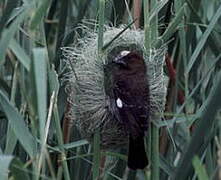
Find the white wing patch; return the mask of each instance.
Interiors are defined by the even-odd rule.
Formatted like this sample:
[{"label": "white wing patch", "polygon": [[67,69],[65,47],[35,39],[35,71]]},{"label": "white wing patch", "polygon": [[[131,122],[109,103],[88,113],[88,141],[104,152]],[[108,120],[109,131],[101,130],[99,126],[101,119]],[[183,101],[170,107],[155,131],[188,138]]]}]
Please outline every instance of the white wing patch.
[{"label": "white wing patch", "polygon": [[116,103],[118,108],[122,108],[123,107],[123,103],[121,99],[119,98],[117,98]]}]

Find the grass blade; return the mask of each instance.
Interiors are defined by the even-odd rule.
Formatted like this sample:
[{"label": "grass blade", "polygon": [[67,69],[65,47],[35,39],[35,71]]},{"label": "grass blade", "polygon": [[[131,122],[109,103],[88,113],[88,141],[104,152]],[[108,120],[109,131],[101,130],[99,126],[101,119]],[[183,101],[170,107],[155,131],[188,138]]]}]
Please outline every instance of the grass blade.
[{"label": "grass blade", "polygon": [[221,15],[221,5],[220,5],[215,14],[211,20],[206,31],[203,34],[195,49],[195,50],[190,59],[185,73],[188,74],[193,66],[193,65],[196,61],[197,58],[205,44],[209,36],[220,17]]},{"label": "grass blade", "polygon": [[10,164],[13,159],[13,156],[0,155],[0,165],[1,163],[0,170],[0,179],[3,180],[8,180],[9,168]]},{"label": "grass blade", "polygon": [[27,172],[27,170],[24,165],[19,159],[15,158],[11,161],[10,168],[9,166],[10,170],[10,171],[13,177],[13,179],[18,180],[22,179],[23,180],[29,180],[30,178]]},{"label": "grass blade", "polygon": [[158,127],[156,127],[152,122],[151,126],[152,124],[151,131],[151,180],[159,180],[160,171],[159,170],[160,165],[159,158],[159,131]]},{"label": "grass blade", "polygon": [[51,0],[42,0],[41,3],[38,8],[35,12],[35,13],[31,21],[30,28],[32,30],[34,30],[38,25],[39,24],[42,22],[43,18],[46,13],[50,3],[51,3]]},{"label": "grass blade", "polygon": [[62,167],[64,171],[64,179],[66,180],[70,180],[70,174],[68,169],[68,165],[67,164],[65,151],[63,147],[64,141],[63,143],[63,138],[62,131],[60,123],[59,114],[57,104],[54,105],[53,113],[55,122],[56,134],[58,140],[58,144],[61,150],[61,155],[60,153],[61,159]]},{"label": "grass blade", "polygon": [[3,28],[7,23],[7,22],[9,19],[13,11],[16,7],[17,6],[17,2],[13,0],[8,0],[5,8],[2,15],[0,22],[0,28],[1,26],[0,31],[0,38],[2,35],[2,31],[5,29]]},{"label": "grass blade", "polygon": [[102,48],[102,51],[105,51],[114,41],[128,29],[135,23],[136,19],[130,23],[121,31],[109,42],[105,44]]},{"label": "grass blade", "polygon": [[144,0],[143,2],[144,12],[144,26],[145,40],[144,45],[146,49],[146,53],[148,54],[151,46],[151,41],[150,43],[151,39],[150,25],[149,8],[149,2],[148,0]]},{"label": "grass blade", "polygon": [[[159,180],[160,171],[159,166],[160,168],[159,157],[159,130],[157,126],[156,127],[154,123],[151,123],[151,161],[151,180]],[[158,36],[158,14],[156,11],[155,17],[154,15],[151,21],[150,19],[150,34],[151,38],[150,40],[151,44],[157,40]],[[157,1],[153,0],[150,4],[152,10],[153,9],[157,6]],[[152,119],[153,121],[161,119],[160,115],[158,116],[152,117],[155,119]],[[145,10],[148,11],[148,9]]]},{"label": "grass blade", "polygon": [[150,17],[149,16],[150,20],[150,21],[158,14],[163,7],[167,4],[169,0],[166,0],[162,1],[157,1],[157,3],[151,8]]},{"label": "grass blade", "polygon": [[9,45],[9,47],[16,56],[20,62],[26,69],[28,72],[30,69],[30,65],[31,61],[30,59],[24,50],[16,40],[12,39]]},{"label": "grass blade", "polygon": [[100,133],[99,129],[95,132],[94,139],[94,144],[93,142],[94,148],[93,164],[93,180],[97,180],[99,176],[100,159]]},{"label": "grass blade", "polygon": [[0,170],[0,179],[3,180],[8,180],[9,178],[9,171],[10,173],[10,179],[20,180],[19,179],[25,180],[29,180],[29,177],[27,173],[26,174],[27,169],[24,166],[22,162],[18,159],[13,157],[14,156],[6,155],[0,155],[0,165],[1,163]]},{"label": "grass blade", "polygon": [[209,96],[206,102],[203,110],[200,116],[200,120],[197,125],[194,131],[191,141],[186,149],[184,154],[179,162],[177,167],[176,172],[172,179],[174,180],[178,179],[180,180],[186,180],[192,168],[191,163],[190,163],[195,155],[199,152],[199,150],[203,144],[204,140],[209,133],[216,119],[215,117],[217,113],[217,112],[221,107],[221,102],[219,98],[216,98],[220,96],[221,84],[221,73],[219,72],[218,76],[218,80],[211,91]]},{"label": "grass blade", "polygon": [[7,117],[11,127],[12,127],[15,134],[19,141],[23,146],[26,151],[30,156],[33,159],[36,154],[37,149],[37,145],[36,141],[29,131],[27,125],[26,125],[24,120],[20,113],[18,113],[14,106],[10,103],[5,95],[0,90],[0,104]]},{"label": "grass blade", "polygon": [[0,44],[0,64],[2,63],[1,61],[3,61],[6,51],[11,40],[16,32],[17,32],[18,28],[23,21],[27,18],[27,12],[29,11],[25,10],[12,22],[12,23],[9,27],[2,32],[2,34]]},{"label": "grass blade", "polygon": [[[99,171],[101,155],[100,154],[100,129],[98,128],[95,133],[94,136],[94,140],[93,144],[94,150],[93,161],[93,165],[92,169],[93,173],[93,180],[95,180],[99,178]],[[104,24],[104,20],[105,4],[105,0],[99,0],[99,10],[98,8],[99,14],[99,21],[98,38],[98,55],[101,60],[102,58],[102,52],[103,42]]]},{"label": "grass blade", "polygon": [[41,139],[43,139],[44,134],[46,118],[47,114],[47,72],[46,57],[46,53],[44,48],[36,48],[33,50],[34,62],[33,60],[34,74],[36,90],[37,106],[39,122],[39,127],[40,135],[42,135]]},{"label": "grass blade", "polygon": [[98,40],[98,50],[99,54],[102,54],[103,40],[104,24],[104,18],[105,4],[105,0],[99,0],[99,13],[98,11],[99,15],[99,25]]},{"label": "grass blade", "polygon": [[187,6],[186,3],[185,3],[179,11],[178,11],[176,16],[169,25],[165,32],[164,33],[156,42],[154,46],[157,48],[158,48],[164,43],[169,40],[169,39],[172,35],[173,33],[177,31],[177,28],[180,23],[181,19],[183,18],[184,12],[185,7]]},{"label": "grass blade", "polygon": [[201,160],[197,157],[199,156],[195,156],[193,159],[192,163],[193,163],[194,168],[199,180],[209,180],[209,177],[208,176],[205,168],[200,161]]}]

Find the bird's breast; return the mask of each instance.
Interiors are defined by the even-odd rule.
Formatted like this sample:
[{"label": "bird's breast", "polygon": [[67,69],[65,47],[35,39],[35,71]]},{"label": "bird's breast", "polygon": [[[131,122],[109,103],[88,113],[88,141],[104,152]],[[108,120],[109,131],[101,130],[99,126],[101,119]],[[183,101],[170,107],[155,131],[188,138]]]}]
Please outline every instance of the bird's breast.
[{"label": "bird's breast", "polygon": [[139,94],[140,94],[140,92],[146,89],[147,86],[148,88],[147,80],[145,76],[137,75],[132,75],[128,76],[127,74],[127,76],[121,75],[122,76],[117,76],[117,79],[115,80],[117,87],[118,88],[122,90],[127,91],[134,94],[134,95]]}]

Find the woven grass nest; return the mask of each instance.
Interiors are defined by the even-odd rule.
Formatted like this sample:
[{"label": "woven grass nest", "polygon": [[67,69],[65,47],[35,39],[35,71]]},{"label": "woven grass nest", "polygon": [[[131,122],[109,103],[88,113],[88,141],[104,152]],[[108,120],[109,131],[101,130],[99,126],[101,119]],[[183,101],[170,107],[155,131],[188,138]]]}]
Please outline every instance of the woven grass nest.
[{"label": "woven grass nest", "polygon": [[[97,48],[98,36],[97,32],[91,30],[85,26],[81,25],[81,30],[83,34],[85,34],[84,38],[78,39],[76,43],[71,47],[64,47],[63,52],[68,70],[65,79],[67,81],[67,92],[69,95],[69,102],[72,106],[70,116],[74,124],[79,130],[83,138],[87,138],[90,142],[97,128],[100,128],[101,142],[101,148],[114,148],[125,145],[128,143],[127,133],[119,122],[111,116],[107,106],[108,106],[105,88],[105,78],[104,68],[110,59],[122,50],[127,50],[139,52],[144,57],[147,68],[147,74],[149,82],[150,96],[150,120],[156,113],[161,114],[164,109],[166,90],[166,85],[163,70],[164,59],[166,48],[164,47],[157,49],[152,49],[148,55],[143,52],[145,52],[144,41],[144,32],[141,30],[127,30],[110,45],[106,50],[102,58],[98,58],[98,52]],[[126,27],[124,26],[118,28],[114,27],[105,27],[104,36],[104,44],[109,42],[120,32]]]}]

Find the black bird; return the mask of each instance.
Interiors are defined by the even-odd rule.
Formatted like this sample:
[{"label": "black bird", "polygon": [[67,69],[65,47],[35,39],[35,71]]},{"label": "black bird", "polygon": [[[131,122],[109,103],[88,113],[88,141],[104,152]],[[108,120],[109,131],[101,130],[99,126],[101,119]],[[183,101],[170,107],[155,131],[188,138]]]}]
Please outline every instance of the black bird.
[{"label": "black bird", "polygon": [[146,73],[146,66],[144,60],[142,56],[135,52],[125,51],[121,51],[119,55],[112,59],[113,67],[111,72],[110,103],[110,110],[112,114],[123,126],[129,135],[129,142],[128,163],[128,167],[133,170],[145,168],[148,164],[148,161],[145,150],[144,141],[145,131],[147,131],[149,123],[149,90],[148,81]]}]

